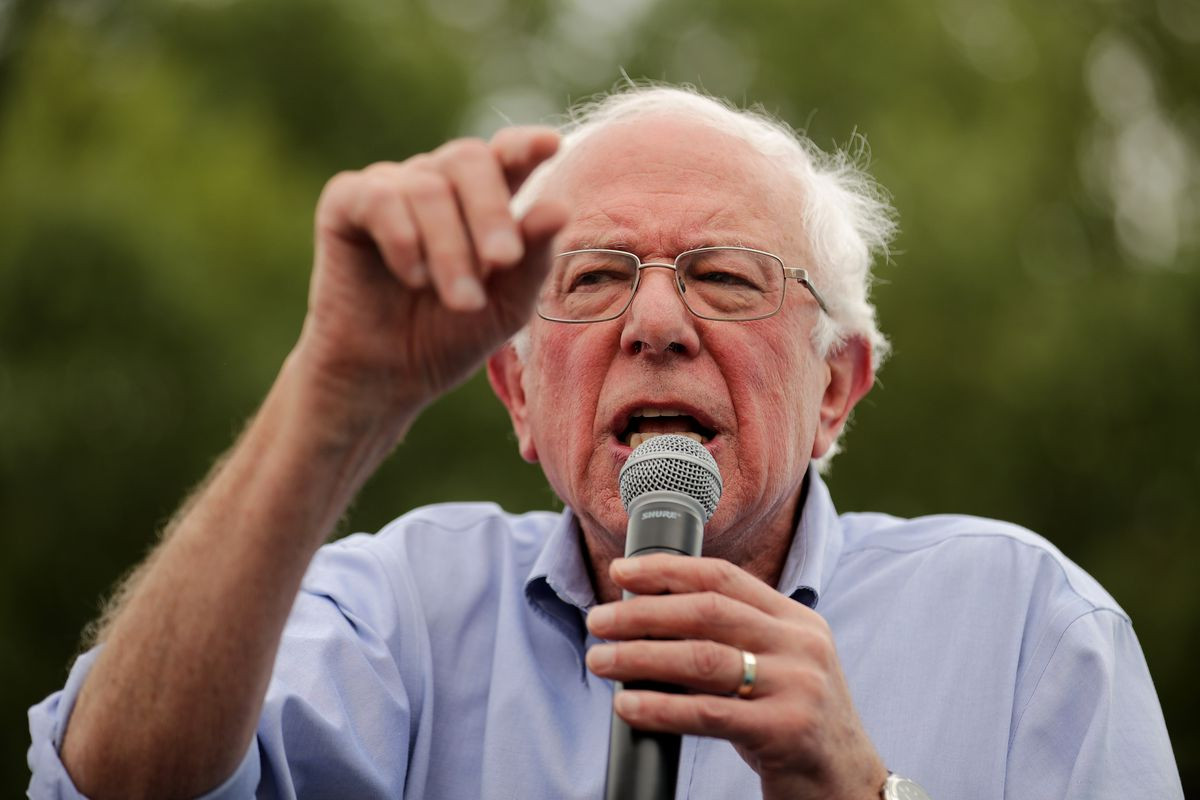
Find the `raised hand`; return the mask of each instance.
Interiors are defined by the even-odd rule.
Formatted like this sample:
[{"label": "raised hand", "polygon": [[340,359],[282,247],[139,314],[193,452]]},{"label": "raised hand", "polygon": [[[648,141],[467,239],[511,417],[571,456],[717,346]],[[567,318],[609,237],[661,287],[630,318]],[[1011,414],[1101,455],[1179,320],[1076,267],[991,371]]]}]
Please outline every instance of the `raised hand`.
[{"label": "raised hand", "polygon": [[547,127],[504,128],[490,141],[459,139],[400,163],[379,163],[357,172],[340,173],[328,182],[316,209],[315,261],[305,328],[297,349],[321,393],[351,414],[411,419],[423,406],[470,375],[485,357],[526,322],[549,263],[547,247],[565,219],[565,209],[556,203],[536,203],[518,221],[509,210],[511,196],[533,169],[557,151],[559,135]]},{"label": "raised hand", "polygon": [[380,164],[330,180],[317,207],[315,264],[304,331],[251,424],[170,526],[164,540],[123,589],[120,607],[102,633],[105,645],[76,699],[61,758],[80,791],[96,798],[199,796],[225,780],[242,761],[252,740],[284,624],[309,561],[352,498],[421,407],[464,377],[526,320],[549,261],[545,250],[565,218],[565,209],[549,204],[535,205],[518,221],[508,211],[513,190],[559,146],[557,133],[540,127],[502,130],[491,142],[457,141],[400,164]]}]

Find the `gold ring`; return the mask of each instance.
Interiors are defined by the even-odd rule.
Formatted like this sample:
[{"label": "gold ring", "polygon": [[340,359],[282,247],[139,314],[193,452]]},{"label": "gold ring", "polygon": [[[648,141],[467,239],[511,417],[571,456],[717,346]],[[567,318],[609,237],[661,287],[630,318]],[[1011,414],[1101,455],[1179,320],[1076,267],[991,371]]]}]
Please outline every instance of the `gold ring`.
[{"label": "gold ring", "polygon": [[745,650],[741,650],[742,662],[742,678],[739,686],[736,691],[737,698],[749,698],[754,690],[757,677],[757,660],[754,654]]}]

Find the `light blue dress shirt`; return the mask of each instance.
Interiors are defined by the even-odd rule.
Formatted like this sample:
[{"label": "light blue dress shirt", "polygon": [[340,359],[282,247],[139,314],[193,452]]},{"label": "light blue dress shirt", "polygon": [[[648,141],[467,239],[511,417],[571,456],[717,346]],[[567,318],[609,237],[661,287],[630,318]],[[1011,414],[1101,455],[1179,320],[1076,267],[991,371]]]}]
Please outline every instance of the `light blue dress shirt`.
[{"label": "light blue dress shirt", "polygon": [[[373,535],[356,535],[322,548],[307,573],[283,637],[255,741],[238,770],[208,797],[313,798],[600,798],[603,792],[612,686],[585,670],[585,612],[596,602],[571,512],[511,515],[490,504],[455,504],[418,509]],[[833,630],[843,668],[865,728],[888,767],[923,784],[935,800],[1005,798],[1182,798],[1179,777],[1151,677],[1127,615],[1095,581],[1039,536],[1005,523],[956,515],[904,520],[880,514],[837,515],[824,484],[813,475],[802,517],[778,589],[823,614]],[[33,798],[79,798],[57,755],[72,704],[95,655],[94,651],[78,659],[64,688],[30,710]],[[726,799],[760,797],[758,779],[727,742],[686,736],[681,757],[677,797]]]}]

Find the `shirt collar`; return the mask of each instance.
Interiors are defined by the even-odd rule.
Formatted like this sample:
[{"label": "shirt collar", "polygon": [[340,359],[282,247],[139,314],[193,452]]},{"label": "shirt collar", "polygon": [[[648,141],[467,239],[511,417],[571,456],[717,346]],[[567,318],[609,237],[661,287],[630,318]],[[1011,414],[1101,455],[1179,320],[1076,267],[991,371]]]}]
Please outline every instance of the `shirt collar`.
[{"label": "shirt collar", "polygon": [[595,604],[596,597],[583,554],[582,533],[570,508],[564,510],[550,533],[525,582],[525,596],[531,608],[565,635],[575,646],[582,670],[587,634],[583,614]]},{"label": "shirt collar", "polygon": [[[587,632],[582,615],[597,602],[583,553],[582,533],[570,508],[563,511],[534,564],[525,583],[525,595],[532,608],[577,644],[581,660]],[[843,534],[840,521],[826,485],[812,468],[805,479],[804,507],[776,589],[811,608],[815,608],[836,567],[843,545]]]},{"label": "shirt collar", "polygon": [[779,591],[811,608],[816,608],[822,593],[831,581],[843,547],[843,530],[827,487],[815,470],[810,468],[805,479],[805,496],[804,506],[777,587]]},{"label": "shirt collar", "polygon": [[561,514],[536,560],[526,582],[527,586],[535,582],[543,582],[561,600],[582,610],[588,609],[596,603],[594,588],[587,570],[581,531],[571,510],[567,508]]}]

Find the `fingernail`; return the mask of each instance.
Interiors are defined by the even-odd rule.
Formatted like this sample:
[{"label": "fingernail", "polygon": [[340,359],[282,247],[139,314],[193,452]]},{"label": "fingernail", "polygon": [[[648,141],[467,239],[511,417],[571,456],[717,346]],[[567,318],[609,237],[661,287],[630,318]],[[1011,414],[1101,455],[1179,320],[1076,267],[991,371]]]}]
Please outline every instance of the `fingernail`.
[{"label": "fingernail", "polygon": [[601,605],[592,608],[589,612],[587,618],[587,624],[589,629],[602,628],[611,624],[614,618],[614,610],[609,606],[605,605]]},{"label": "fingernail", "polygon": [[613,559],[612,568],[615,573],[621,576],[626,577],[634,575],[642,568],[637,559],[623,558]]},{"label": "fingernail", "polygon": [[483,247],[485,258],[492,262],[505,265],[514,263],[523,256],[523,246],[521,241],[511,230],[500,230],[492,233],[486,237]]},{"label": "fingernail", "polygon": [[614,705],[617,711],[622,714],[636,714],[640,706],[640,699],[636,696],[624,691],[620,691],[614,697]]},{"label": "fingernail", "polygon": [[408,271],[410,280],[416,284],[420,284],[424,282],[426,275],[426,271],[423,263],[417,262],[412,265]]},{"label": "fingernail", "polygon": [[459,276],[452,285],[452,293],[459,305],[466,309],[473,310],[481,309],[486,303],[486,297],[482,289],[477,281],[467,276]]},{"label": "fingernail", "polygon": [[607,669],[613,664],[614,658],[614,646],[603,644],[593,646],[588,650],[586,660],[588,667],[594,671],[599,671]]}]

